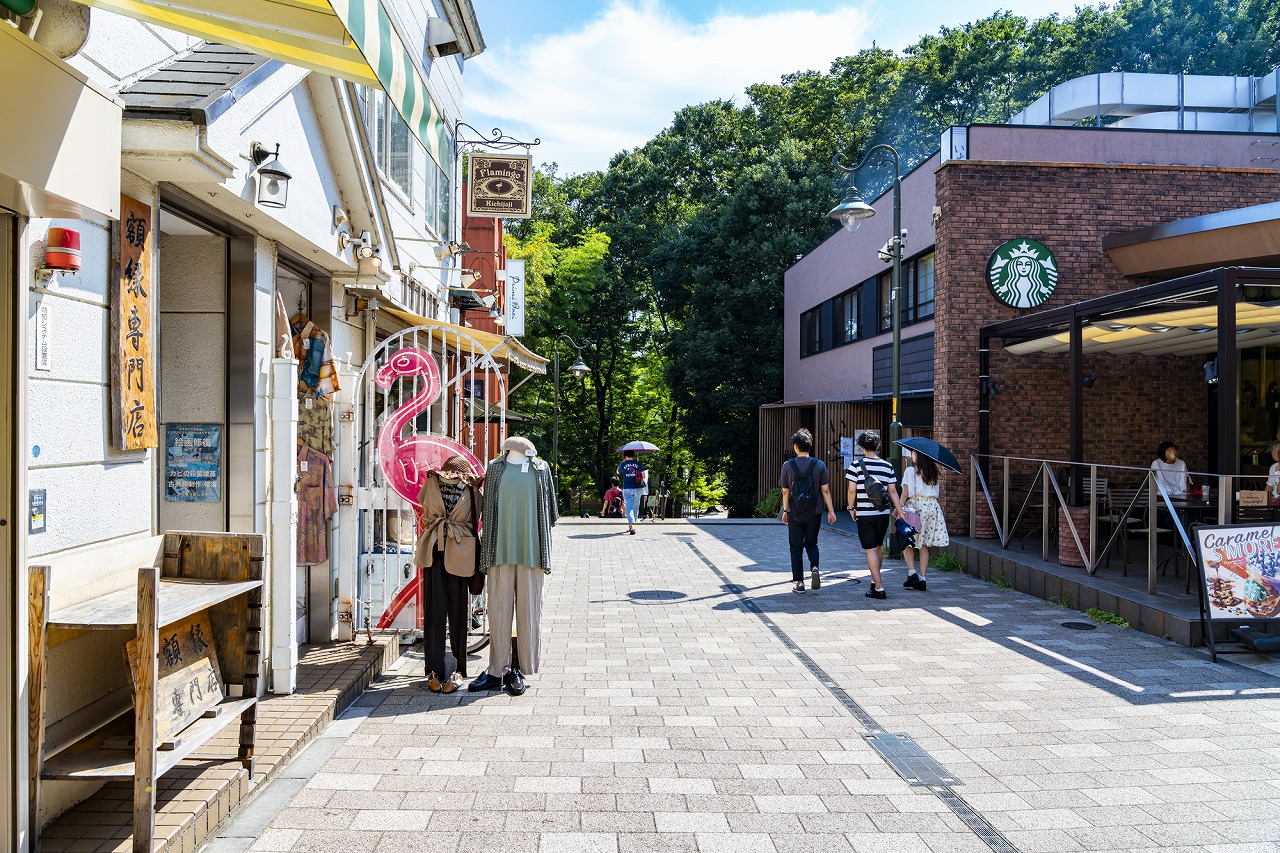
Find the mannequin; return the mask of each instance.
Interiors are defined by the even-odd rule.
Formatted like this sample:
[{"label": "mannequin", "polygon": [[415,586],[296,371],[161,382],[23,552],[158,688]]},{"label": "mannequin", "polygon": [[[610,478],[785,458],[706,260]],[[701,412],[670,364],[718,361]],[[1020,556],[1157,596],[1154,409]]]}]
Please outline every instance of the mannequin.
[{"label": "mannequin", "polygon": [[[480,571],[486,574],[491,639],[488,669],[469,685],[469,691],[502,689],[513,697],[525,693],[525,675],[538,672],[544,576],[551,573],[551,528],[559,517],[549,465],[537,456],[535,447],[527,438],[511,437],[502,445],[504,455],[490,462],[486,470],[483,515],[485,520],[480,549]],[[508,640],[514,618],[517,630],[518,661],[512,662],[512,645]]]},{"label": "mannequin", "polygon": [[[448,694],[457,691],[466,675],[466,640],[470,595],[484,578],[479,572],[478,526],[480,502],[475,476],[466,460],[458,455],[446,460],[437,471],[428,475],[419,493],[421,512],[418,538],[414,561],[420,568],[421,585],[420,592],[424,622],[424,666],[429,690]],[[445,653],[446,623],[450,650],[455,662],[454,672],[447,673]]]}]

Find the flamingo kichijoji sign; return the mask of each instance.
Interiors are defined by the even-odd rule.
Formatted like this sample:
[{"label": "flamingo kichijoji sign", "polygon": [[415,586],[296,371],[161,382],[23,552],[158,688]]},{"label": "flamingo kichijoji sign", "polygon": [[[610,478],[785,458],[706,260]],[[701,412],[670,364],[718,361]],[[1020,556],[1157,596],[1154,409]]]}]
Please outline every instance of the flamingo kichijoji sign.
[{"label": "flamingo kichijoji sign", "polygon": [[1046,302],[1055,290],[1059,275],[1052,253],[1040,242],[1025,238],[1019,238],[1002,243],[991,255],[988,261],[986,273],[987,283],[994,296],[1001,302],[1011,307],[1022,309],[1035,308]]},{"label": "flamingo kichijoji sign", "polygon": [[469,188],[467,194],[467,215],[509,218],[529,218],[531,214],[532,176],[531,155],[499,155],[476,153],[469,155],[468,168]]}]

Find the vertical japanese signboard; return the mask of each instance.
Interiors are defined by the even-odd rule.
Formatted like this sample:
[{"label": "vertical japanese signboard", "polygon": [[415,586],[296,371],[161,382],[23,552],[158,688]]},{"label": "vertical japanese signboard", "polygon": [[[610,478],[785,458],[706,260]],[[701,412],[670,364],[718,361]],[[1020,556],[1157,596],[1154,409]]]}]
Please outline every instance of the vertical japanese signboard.
[{"label": "vertical japanese signboard", "polygon": [[467,194],[467,215],[509,218],[530,218],[531,212],[532,176],[531,155],[497,155],[482,153],[476,153],[469,156],[469,190]]},{"label": "vertical japanese signboard", "polygon": [[504,299],[505,334],[518,337],[525,335],[525,261],[518,259],[507,259],[506,264],[506,275]]},{"label": "vertical japanese signboard", "polygon": [[158,447],[154,382],[152,319],[154,289],[151,277],[152,235],[151,206],[122,195],[120,222],[112,227],[112,277],[110,299],[110,367],[112,439],[116,450],[135,450]]}]

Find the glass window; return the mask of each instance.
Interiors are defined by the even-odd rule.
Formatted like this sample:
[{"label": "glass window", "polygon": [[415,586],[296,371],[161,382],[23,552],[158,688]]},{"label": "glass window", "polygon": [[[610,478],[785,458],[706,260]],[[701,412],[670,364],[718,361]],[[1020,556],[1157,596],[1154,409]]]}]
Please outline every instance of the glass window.
[{"label": "glass window", "polygon": [[821,312],[819,307],[803,313],[801,317],[801,358],[817,353],[821,350],[821,329],[820,316]]},{"label": "glass window", "polygon": [[443,236],[449,234],[451,219],[451,190],[449,173],[442,169],[437,169],[438,198],[436,207],[437,213],[437,233]]},{"label": "glass window", "polygon": [[389,104],[386,111],[388,126],[388,146],[387,157],[389,165],[387,175],[399,188],[407,194],[411,192],[411,135],[407,124],[396,109]]},{"label": "glass window", "polygon": [[376,168],[389,180],[407,194],[410,192],[412,160],[411,149],[413,139],[407,124],[391,104],[383,92],[375,89],[362,89],[360,97],[363,117]]},{"label": "glass window", "polygon": [[884,273],[878,277],[880,332],[888,331],[892,328],[891,297],[891,287],[892,277],[891,273]]},{"label": "glass window", "polygon": [[438,228],[435,218],[435,212],[438,207],[438,184],[434,175],[436,168],[430,157],[425,157],[426,175],[424,201],[424,212],[425,224],[439,236],[445,237],[445,233]]},{"label": "glass window", "polygon": [[935,254],[931,252],[916,261],[917,303],[917,319],[926,319],[934,314],[935,290]]}]

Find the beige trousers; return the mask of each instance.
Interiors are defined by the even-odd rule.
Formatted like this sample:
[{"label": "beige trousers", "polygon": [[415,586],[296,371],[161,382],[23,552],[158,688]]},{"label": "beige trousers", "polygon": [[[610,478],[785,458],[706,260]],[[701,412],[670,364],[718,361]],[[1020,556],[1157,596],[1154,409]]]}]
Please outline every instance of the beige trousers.
[{"label": "beige trousers", "polygon": [[540,658],[540,626],[542,615],[544,573],[542,569],[519,565],[496,565],[487,570],[486,587],[490,636],[488,673],[499,678],[512,668],[512,644],[510,640],[513,617],[516,629],[519,670],[524,674],[537,674]]}]

